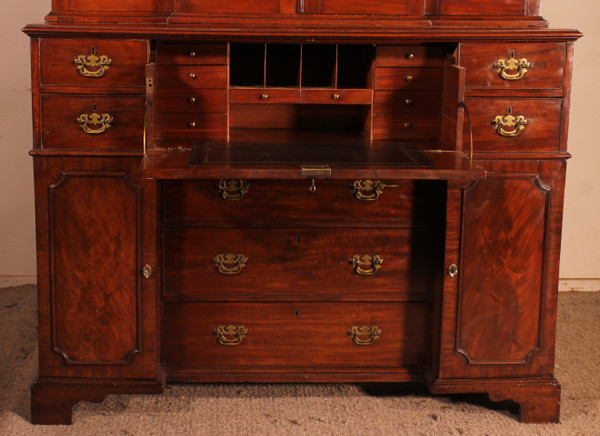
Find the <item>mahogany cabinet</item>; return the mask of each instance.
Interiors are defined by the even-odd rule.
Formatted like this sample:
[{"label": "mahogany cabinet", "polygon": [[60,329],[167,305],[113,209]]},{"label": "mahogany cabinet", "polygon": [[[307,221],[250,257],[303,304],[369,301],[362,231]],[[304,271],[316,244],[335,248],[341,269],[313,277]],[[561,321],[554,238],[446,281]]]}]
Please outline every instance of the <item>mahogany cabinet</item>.
[{"label": "mahogany cabinet", "polygon": [[553,376],[558,273],[573,49],[578,31],[549,29],[540,15],[540,1],[368,0],[237,0],[123,0],[98,4],[77,0],[54,0],[46,23],[24,28],[31,38],[33,94],[33,150],[37,225],[40,370],[32,389],[32,422],[49,424],[70,423],[72,406],[80,400],[100,401],[110,393],[160,393],[167,382],[423,382],[434,394],[478,392],[519,403],[523,422],[555,422],[559,420],[560,386]]}]

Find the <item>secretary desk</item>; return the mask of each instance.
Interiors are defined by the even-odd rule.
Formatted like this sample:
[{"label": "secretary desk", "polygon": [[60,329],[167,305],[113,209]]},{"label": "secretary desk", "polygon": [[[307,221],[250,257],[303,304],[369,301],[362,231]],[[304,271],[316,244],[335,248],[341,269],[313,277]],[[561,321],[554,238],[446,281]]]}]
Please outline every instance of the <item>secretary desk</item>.
[{"label": "secretary desk", "polygon": [[44,23],[29,25],[23,30],[31,37],[33,133],[37,243],[39,329],[39,375],[32,387],[32,423],[70,424],[73,405],[80,401],[102,401],[107,394],[160,393],[168,382],[414,382],[426,384],[432,394],[487,393],[493,401],[511,400],[519,405],[523,422],[558,422],[561,386],[554,378],[557,295],[573,47],[579,31],[550,29],[541,16],[540,0],[54,0]]}]

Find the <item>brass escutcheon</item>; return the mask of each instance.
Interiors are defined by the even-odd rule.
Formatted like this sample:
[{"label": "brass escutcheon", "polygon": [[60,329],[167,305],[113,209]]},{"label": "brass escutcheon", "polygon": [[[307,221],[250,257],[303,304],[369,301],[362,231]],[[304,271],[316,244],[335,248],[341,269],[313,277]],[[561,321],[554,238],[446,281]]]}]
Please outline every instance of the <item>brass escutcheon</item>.
[{"label": "brass escutcheon", "polygon": [[110,67],[112,60],[105,55],[97,56],[95,47],[91,47],[91,55],[80,55],[74,59],[74,63],[77,65],[77,69],[82,76],[90,78],[99,78],[105,75],[106,72]]},{"label": "brass escutcheon", "polygon": [[246,180],[240,179],[221,179],[218,186],[219,194],[223,199],[228,200],[238,200],[242,199],[247,192],[249,188],[249,184]]},{"label": "brass escutcheon", "polygon": [[220,345],[229,346],[233,346],[241,344],[247,333],[247,329],[242,325],[235,325],[232,324],[228,325],[220,325],[215,328],[213,332],[217,337],[217,341]]},{"label": "brass escutcheon", "polygon": [[369,255],[354,255],[352,259],[349,260],[349,262],[353,267],[354,270],[357,274],[367,276],[374,275],[381,266],[384,260],[378,255],[373,256]]},{"label": "brass escutcheon", "polygon": [[512,114],[512,107],[507,107],[507,115],[498,115],[492,120],[492,124],[498,134],[504,137],[514,137],[520,134],[524,130],[525,126],[528,122],[523,115],[516,115],[516,116]]},{"label": "brass escutcheon", "polygon": [[351,336],[352,340],[356,345],[365,346],[372,345],[379,337],[381,333],[381,329],[376,326],[372,326],[365,325],[361,326],[352,326],[349,330],[347,334]]},{"label": "brass escutcheon", "polygon": [[213,262],[217,268],[220,273],[226,275],[235,275],[240,273],[242,269],[246,266],[248,259],[244,254],[220,253],[213,258]]},{"label": "brass escutcheon", "polygon": [[[501,78],[506,80],[513,81],[522,79],[527,72],[530,67],[530,62],[526,58],[522,58],[518,60],[515,57],[515,51],[511,50],[509,53],[510,57],[508,60],[504,59],[498,59],[494,65],[494,67]],[[513,73],[506,72],[508,71],[513,71]]]},{"label": "brass escutcheon", "polygon": [[[90,114],[82,114],[76,119],[79,124],[79,126],[85,133],[95,135],[104,133],[108,129],[112,126],[113,118],[110,114],[106,113],[103,114],[94,113]],[[99,126],[96,128],[91,128],[91,126]]]}]

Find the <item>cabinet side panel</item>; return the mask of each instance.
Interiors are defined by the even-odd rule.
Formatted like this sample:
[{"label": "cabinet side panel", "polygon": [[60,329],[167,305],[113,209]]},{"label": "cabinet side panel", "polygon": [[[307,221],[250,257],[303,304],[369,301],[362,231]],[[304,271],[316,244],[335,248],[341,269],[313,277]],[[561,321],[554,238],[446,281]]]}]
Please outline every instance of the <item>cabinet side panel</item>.
[{"label": "cabinet side panel", "polygon": [[136,270],[139,239],[138,231],[139,223],[140,187],[132,182],[124,173],[63,172],[59,180],[49,187],[50,203],[50,217],[52,344],[54,352],[62,355],[67,364],[126,364],[131,356],[140,350],[138,320],[138,287]]}]

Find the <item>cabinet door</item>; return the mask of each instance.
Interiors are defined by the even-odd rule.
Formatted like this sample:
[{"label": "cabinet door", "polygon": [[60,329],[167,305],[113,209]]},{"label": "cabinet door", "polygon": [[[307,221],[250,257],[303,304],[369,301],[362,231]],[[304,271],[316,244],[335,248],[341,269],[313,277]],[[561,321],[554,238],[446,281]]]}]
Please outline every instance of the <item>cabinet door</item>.
[{"label": "cabinet door", "polygon": [[155,378],[157,373],[156,306],[155,280],[147,266],[155,269],[155,188],[153,183],[135,178],[138,159],[80,158],[54,158],[38,157],[35,161],[38,248],[40,377]]},{"label": "cabinet door", "polygon": [[548,377],[553,375],[557,287],[564,179],[564,161],[509,162],[499,161],[478,162],[488,170],[487,178],[462,187],[462,204],[460,230],[460,259],[457,276],[453,279],[455,288],[445,287],[443,323],[450,328],[444,329],[441,345],[440,378],[488,378],[542,376]]}]

